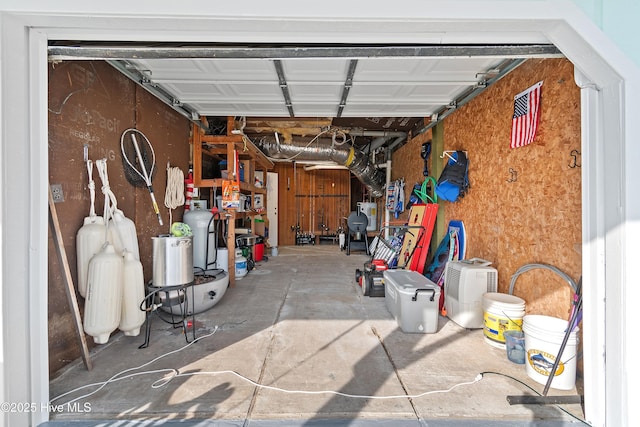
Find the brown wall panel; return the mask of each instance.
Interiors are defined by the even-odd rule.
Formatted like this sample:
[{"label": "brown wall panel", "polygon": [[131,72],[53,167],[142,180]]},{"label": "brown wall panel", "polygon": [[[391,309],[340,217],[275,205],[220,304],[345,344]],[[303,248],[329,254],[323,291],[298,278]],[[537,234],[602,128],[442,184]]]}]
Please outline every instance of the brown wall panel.
[{"label": "brown wall panel", "polygon": [[328,234],[334,234],[339,226],[347,221],[342,219],[348,216],[349,210],[349,191],[350,173],[346,170],[319,170],[305,171],[304,166],[299,164],[294,165],[283,163],[277,163],[274,170],[279,174],[279,241],[281,246],[295,245],[295,232],[293,228],[299,223],[301,232],[312,232],[318,235],[322,234],[322,228],[319,224],[325,223],[329,228]]},{"label": "brown wall panel", "polygon": [[[555,266],[577,281],[581,271],[581,169],[572,167],[571,150],[580,150],[580,92],[573,81],[573,64],[563,59],[528,61],[475,99],[444,120],[445,150],[467,150],[470,162],[469,175],[471,187],[467,195],[455,203],[443,202],[446,222],[453,219],[464,220],[467,232],[467,258],[478,257],[492,261],[499,274],[499,292],[507,292],[513,274],[524,264],[543,263]],[[547,270],[536,269],[518,276],[514,294],[524,298],[527,304],[527,312],[567,318],[571,299],[570,289],[560,276]],[[541,115],[537,136],[531,145],[514,149],[509,148],[514,96],[542,79]],[[414,177],[422,167],[418,156],[422,141],[413,140],[394,155],[394,176]],[[439,153],[431,153],[434,160],[444,162]],[[399,165],[409,164],[408,170]]]},{"label": "brown wall panel", "polygon": [[[83,157],[85,148],[91,161],[106,158],[110,188],[117,197],[118,206],[136,225],[145,280],[152,279],[151,236],[168,232],[169,215],[164,205],[167,160],[186,171],[189,160],[188,121],[160,102],[105,62],[71,61],[49,66],[49,179],[51,184],[61,184],[65,200],[56,204],[65,248],[73,280],[77,287],[76,234],[89,212],[90,202],[86,164]],[[62,272],[56,257],[52,237],[49,241],[49,356],[51,374],[81,356],[65,291]],[[153,146],[156,156],[156,172],[152,182],[165,226],[160,226],[152,207],[148,189],[133,187],[125,177],[120,145],[120,136],[127,128],[136,128],[144,132]],[[101,191],[102,184],[95,166],[92,174],[96,185],[96,214],[103,215],[104,197]],[[174,211],[174,220],[182,218],[182,207]],[[84,299],[78,294],[77,298],[82,313]]]},{"label": "brown wall panel", "polygon": [[[170,215],[169,210],[165,205],[165,194],[167,186],[167,162],[173,167],[179,167],[186,177],[190,161],[189,146],[190,123],[185,119],[145,90],[139,89],[136,92],[136,127],[146,135],[153,147],[156,157],[156,169],[153,181],[153,187],[163,222],[161,227],[154,211],[149,192],[147,188],[130,186],[130,191],[134,191],[135,209],[134,223],[136,223],[142,262],[146,280],[152,279],[152,243],[151,236],[170,233]],[[172,222],[181,221],[184,211],[184,207],[177,207],[171,214]]]},{"label": "brown wall panel", "polygon": [[[422,183],[425,178],[423,174],[424,162],[420,155],[422,144],[431,139],[431,129],[411,139],[402,147],[393,153],[392,160],[391,181],[404,178],[405,182],[405,202],[408,202],[414,184]],[[398,221],[405,220],[408,218],[408,209],[399,216]],[[429,169],[431,175],[431,167]]]},{"label": "brown wall panel", "polygon": [[[100,62],[65,62],[49,67],[49,183],[61,185],[65,202],[55,203],[72,277],[77,287],[76,250],[75,236],[89,212],[90,203],[87,170],[83,157],[85,147],[91,160],[106,158],[110,184],[111,188],[118,198],[119,207],[128,215],[133,207],[133,199],[126,197],[129,187],[119,171],[122,167],[120,159],[119,138],[123,130],[134,125],[135,84],[117,72],[110,65]],[[54,372],[80,355],[74,332],[72,318],[65,291],[62,272],[56,256],[51,236],[49,242],[49,321],[50,373]],[[95,166],[92,176],[96,184],[96,213],[102,216],[104,196],[101,191],[102,184]],[[80,308],[83,312],[83,299],[78,295]]]}]

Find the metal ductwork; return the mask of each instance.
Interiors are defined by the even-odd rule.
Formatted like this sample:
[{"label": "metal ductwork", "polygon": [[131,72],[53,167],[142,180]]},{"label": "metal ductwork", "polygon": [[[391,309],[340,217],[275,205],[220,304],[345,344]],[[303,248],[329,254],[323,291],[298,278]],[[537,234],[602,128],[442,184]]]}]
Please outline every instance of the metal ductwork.
[{"label": "metal ductwork", "polygon": [[363,152],[347,144],[339,145],[330,140],[317,140],[312,143],[296,141],[289,143],[282,143],[263,139],[254,143],[268,156],[275,159],[298,161],[326,161],[330,160],[347,167],[367,188],[373,197],[380,197],[384,196],[385,173],[376,167]]}]

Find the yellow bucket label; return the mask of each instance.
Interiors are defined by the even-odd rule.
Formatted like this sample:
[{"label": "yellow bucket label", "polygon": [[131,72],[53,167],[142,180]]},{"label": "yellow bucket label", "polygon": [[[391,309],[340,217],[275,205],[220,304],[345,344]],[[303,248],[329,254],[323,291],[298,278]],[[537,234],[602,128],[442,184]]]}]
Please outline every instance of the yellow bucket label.
[{"label": "yellow bucket label", "polygon": [[494,314],[484,311],[484,333],[487,338],[503,343],[505,342],[504,332],[510,330],[514,330],[518,331],[522,330],[523,319],[510,319],[506,317],[499,317]]},{"label": "yellow bucket label", "polygon": [[[547,352],[535,349],[531,349],[527,351],[527,360],[530,366],[538,373],[545,376],[549,376],[553,368],[556,358],[555,356]],[[565,367],[563,362],[560,361],[556,369],[554,377],[561,375],[564,371]]]}]

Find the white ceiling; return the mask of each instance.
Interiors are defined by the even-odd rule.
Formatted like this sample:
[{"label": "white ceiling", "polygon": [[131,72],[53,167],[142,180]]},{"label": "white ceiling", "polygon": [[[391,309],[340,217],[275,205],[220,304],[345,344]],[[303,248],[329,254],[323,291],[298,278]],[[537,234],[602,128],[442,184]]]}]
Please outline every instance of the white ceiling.
[{"label": "white ceiling", "polygon": [[[486,79],[485,75],[503,61],[499,58],[365,58],[357,61],[353,82],[342,113],[342,117],[429,117],[471,87]],[[202,116],[257,116],[290,117],[273,59],[149,59],[128,61],[139,70],[145,70],[151,82],[160,86],[180,103],[185,104]],[[296,58],[280,60],[290,96],[293,113],[297,117],[335,117],[338,113],[351,58]]]},{"label": "white ceiling", "polygon": [[168,43],[115,45],[59,42],[49,46],[49,59],[53,61],[73,59],[101,59],[107,61],[190,119],[196,120],[202,116],[231,116],[289,118],[341,118],[343,125],[346,118],[414,118],[414,124],[423,118],[442,118],[462,105],[529,58],[554,57],[562,56],[555,46],[543,43],[486,45],[463,44],[407,45],[294,45],[182,44]]}]

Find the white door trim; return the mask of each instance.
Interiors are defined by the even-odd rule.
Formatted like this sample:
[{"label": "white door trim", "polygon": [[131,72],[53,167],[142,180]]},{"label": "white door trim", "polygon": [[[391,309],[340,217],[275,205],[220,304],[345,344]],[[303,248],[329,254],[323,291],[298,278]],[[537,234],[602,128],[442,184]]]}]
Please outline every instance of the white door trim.
[{"label": "white door trim", "polygon": [[[598,93],[585,92],[583,110],[595,119],[597,135],[584,135],[583,149],[584,231],[584,283],[606,291],[606,301],[602,304],[602,293],[585,293],[585,315],[597,324],[585,323],[590,338],[585,340],[585,356],[602,359],[601,339],[606,341],[606,364],[585,363],[589,387],[605,382],[606,390],[604,404],[599,393],[588,391],[587,419],[595,425],[640,425],[640,413],[634,410],[640,374],[626,343],[635,342],[636,301],[640,301],[640,272],[632,268],[635,254],[640,253],[640,198],[634,194],[634,183],[640,182],[640,147],[632,142],[640,139],[639,72],[570,2],[534,1],[529,2],[477,1],[452,1],[435,3],[401,0],[385,9],[371,4],[363,8],[342,1],[314,6],[302,2],[280,1],[282,8],[254,0],[190,14],[182,3],[137,1],[93,4],[76,0],[62,0],[55,3],[24,0],[18,6],[36,11],[47,9],[48,13],[2,12],[0,56],[2,147],[0,153],[1,168],[0,227],[2,249],[2,393],[19,401],[45,400],[48,390],[46,307],[47,277],[47,166],[46,63],[43,59],[43,40],[60,37],[71,39],[266,41],[310,41],[360,43],[393,42],[463,42],[473,37],[476,42],[541,39],[551,39],[598,89]],[[35,415],[27,421],[6,413],[2,421],[8,425],[34,425],[47,418],[46,414]],[[331,13],[332,5],[343,12],[339,20]],[[583,119],[583,128],[592,128]]]}]

